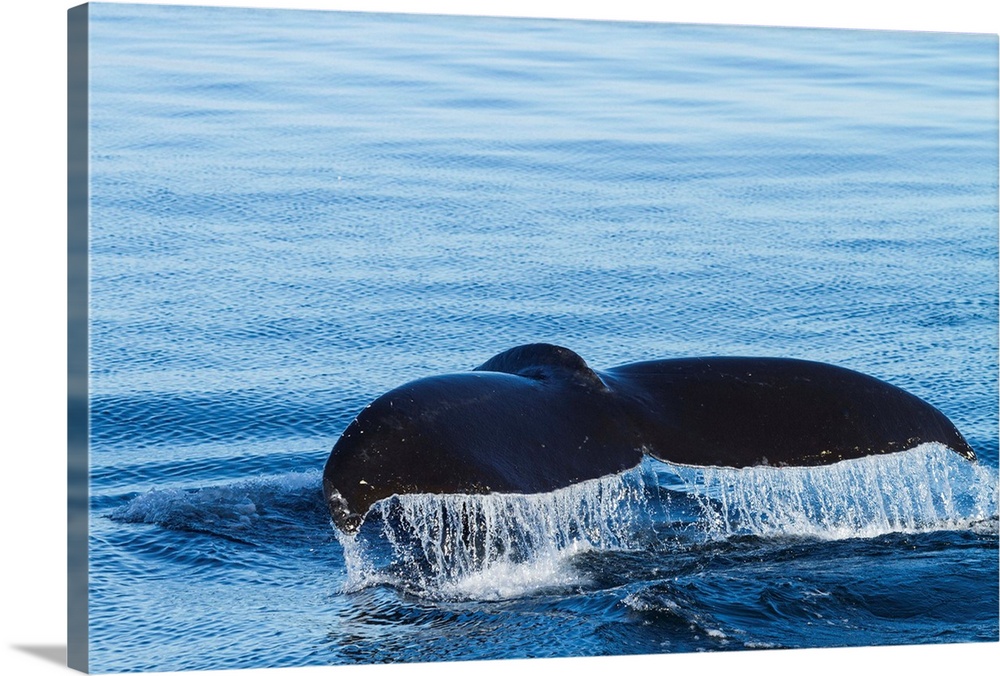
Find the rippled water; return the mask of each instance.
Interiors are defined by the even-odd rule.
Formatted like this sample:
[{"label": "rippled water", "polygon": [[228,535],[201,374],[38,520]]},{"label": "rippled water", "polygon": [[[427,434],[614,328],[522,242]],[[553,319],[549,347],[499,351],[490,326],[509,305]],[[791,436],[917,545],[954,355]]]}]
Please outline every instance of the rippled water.
[{"label": "rippled water", "polygon": [[[997,495],[997,40],[986,36],[357,14],[91,4],[91,667],[98,671],[169,670],[965,641],[998,640]],[[982,458],[977,467],[936,446],[814,470],[701,470],[647,462],[634,471],[541,496],[408,496],[377,504],[357,539],[337,539],[321,501],[320,473],[331,445],[363,406],[382,392],[417,377],[470,369],[513,345],[541,341],[570,346],[597,369],[648,359],[715,354],[786,356],[832,362],[881,377],[930,401],[953,420]]]}]

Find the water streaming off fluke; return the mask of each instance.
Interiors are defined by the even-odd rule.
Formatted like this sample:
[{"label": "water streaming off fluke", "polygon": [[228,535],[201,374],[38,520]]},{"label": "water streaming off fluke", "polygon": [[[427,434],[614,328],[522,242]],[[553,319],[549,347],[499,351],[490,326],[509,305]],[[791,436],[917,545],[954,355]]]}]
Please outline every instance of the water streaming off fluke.
[{"label": "water streaming off fluke", "polygon": [[654,547],[668,549],[731,536],[800,537],[819,539],[868,538],[894,532],[967,529],[981,523],[994,528],[998,508],[996,472],[980,464],[969,462],[941,445],[927,444],[907,452],[860,459],[817,468],[700,468],[666,465],[648,460],[636,469],[543,494],[436,495],[426,494],[397,496],[375,503],[357,537],[336,532],[345,552],[348,591],[382,583],[435,597],[504,598],[586,581],[571,566],[572,556],[584,550],[648,549],[653,531],[660,540]]},{"label": "water streaming off fluke", "polygon": [[997,472],[979,463],[970,463],[941,444],[925,444],[906,452],[867,457],[816,468],[758,467],[742,469],[677,467],[673,469],[698,501],[702,517],[699,525],[709,536],[752,535],[761,537],[798,536],[826,539],[873,537],[887,533],[961,529],[997,517]]},{"label": "water streaming off fluke", "polygon": [[639,468],[617,475],[592,480],[547,493],[535,494],[442,495],[420,494],[397,496],[374,504],[357,538],[336,532],[344,547],[348,573],[348,588],[356,588],[384,581],[436,595],[499,597],[548,586],[558,586],[576,579],[564,563],[571,554],[586,549],[628,548],[633,541],[635,520],[648,503],[643,491],[645,470]]}]

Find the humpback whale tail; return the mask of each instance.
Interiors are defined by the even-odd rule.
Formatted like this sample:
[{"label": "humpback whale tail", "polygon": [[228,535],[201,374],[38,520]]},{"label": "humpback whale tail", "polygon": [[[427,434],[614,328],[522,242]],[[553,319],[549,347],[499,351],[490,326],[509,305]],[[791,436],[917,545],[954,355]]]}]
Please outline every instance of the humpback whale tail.
[{"label": "humpback whale tail", "polygon": [[349,425],[332,450],[324,470],[323,489],[335,525],[346,533],[358,530],[371,504],[393,495],[426,494],[542,493],[637,467],[645,454],[678,465],[725,467],[828,465],[844,460],[907,450],[928,442],[942,443],[972,462],[976,454],[948,418],[931,405],[893,385],[855,371],[817,362],[772,358],[716,357],[647,361],[596,372],[574,351],[553,345],[531,344],[506,350],[470,372],[431,377],[407,383],[375,399]]}]

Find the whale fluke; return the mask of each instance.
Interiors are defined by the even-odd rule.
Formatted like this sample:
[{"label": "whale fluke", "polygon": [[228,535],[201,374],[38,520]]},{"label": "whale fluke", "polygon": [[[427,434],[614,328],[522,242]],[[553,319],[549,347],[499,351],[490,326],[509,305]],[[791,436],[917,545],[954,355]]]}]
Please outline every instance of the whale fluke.
[{"label": "whale fluke", "polygon": [[356,531],[372,503],[399,493],[541,493],[638,466],[645,454],[675,464],[730,467],[824,465],[859,457],[903,451],[931,441],[944,444],[972,462],[976,454],[948,418],[930,404],[884,381],[834,365],[792,359],[741,357],[711,357],[646,361],[595,372],[576,352],[556,345],[534,344],[507,349],[471,371],[415,380],[380,396],[359,413],[334,446],[324,469],[323,489],[335,526],[346,532]]}]

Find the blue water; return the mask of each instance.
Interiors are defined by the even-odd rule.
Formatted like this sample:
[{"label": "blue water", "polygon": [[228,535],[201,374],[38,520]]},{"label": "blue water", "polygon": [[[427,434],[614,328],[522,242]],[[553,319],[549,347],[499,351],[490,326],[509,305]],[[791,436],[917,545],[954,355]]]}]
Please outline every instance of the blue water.
[{"label": "blue water", "polygon": [[[997,474],[998,436],[997,37],[987,36],[358,14],[91,4],[91,667],[97,671],[171,670],[998,640]],[[416,497],[378,504],[357,538],[337,538],[322,504],[319,475],[331,445],[357,413],[378,394],[417,377],[471,369],[502,350],[531,341],[570,346],[597,369],[653,358],[725,354],[787,356],[832,362],[886,379],[933,403],[954,421],[981,457],[976,466],[937,446],[818,470],[698,471],[655,463],[548,496]],[[490,524],[478,549],[451,537],[441,515],[460,508]]]}]

